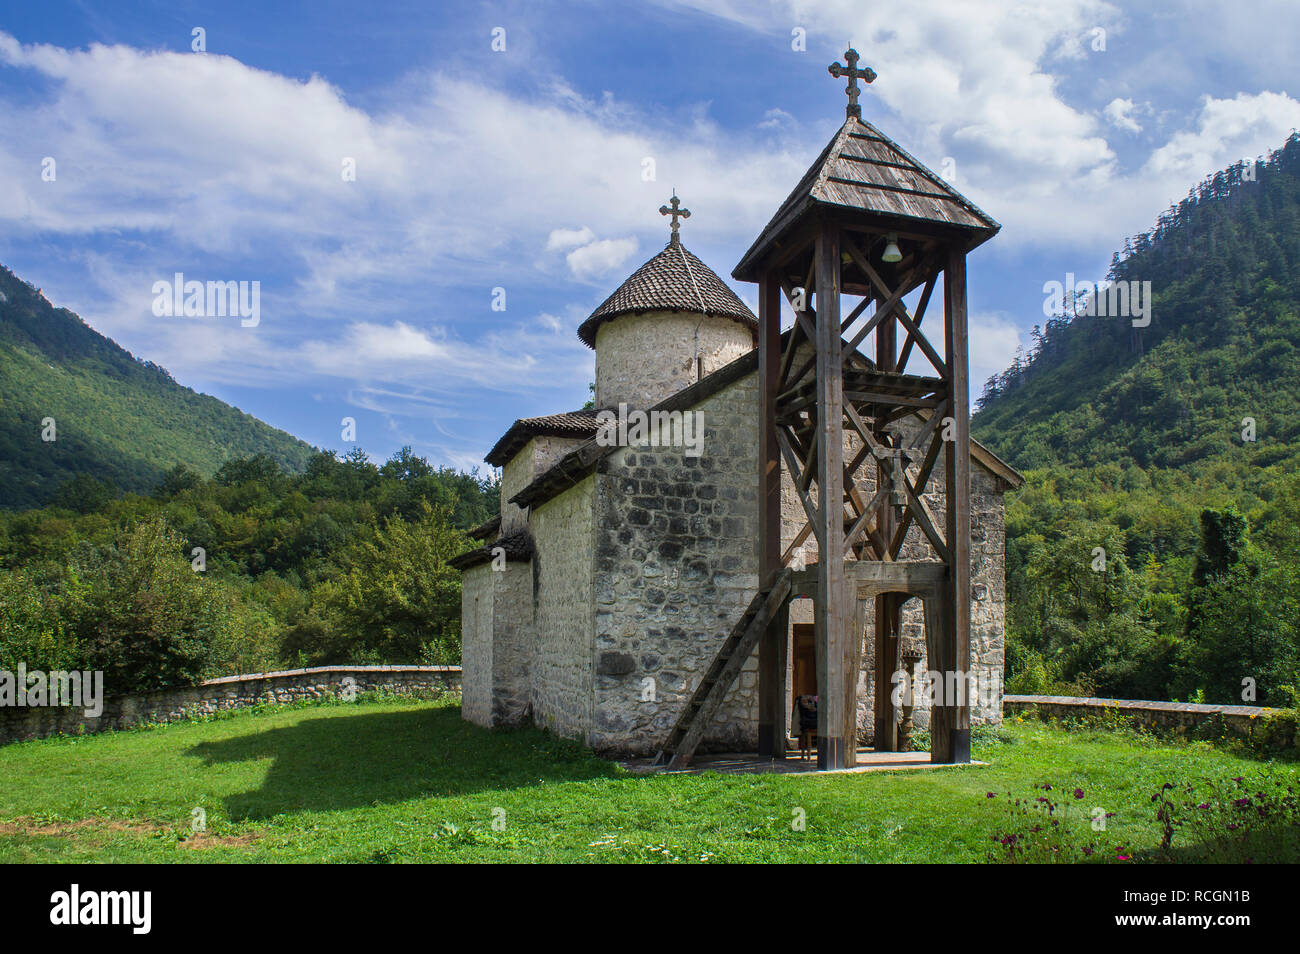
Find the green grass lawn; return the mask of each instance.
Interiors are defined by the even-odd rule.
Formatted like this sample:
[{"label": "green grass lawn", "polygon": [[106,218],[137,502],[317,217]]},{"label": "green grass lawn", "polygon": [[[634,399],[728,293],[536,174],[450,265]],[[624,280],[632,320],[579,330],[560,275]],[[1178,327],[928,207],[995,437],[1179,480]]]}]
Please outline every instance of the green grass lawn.
[{"label": "green grass lawn", "polygon": [[[990,765],[904,772],[800,776],[632,776],[578,747],[535,730],[489,732],[463,722],[455,703],[390,701],[237,713],[228,718],[80,738],[52,739],[0,747],[0,862],[32,862],[713,861],[854,862],[984,861],[1000,850],[991,836],[1012,830],[1007,797],[1042,797],[1044,783],[1065,808],[1064,828],[1080,834],[1069,855],[1091,840],[1096,860],[1113,860],[1120,851],[1146,858],[1162,837],[1151,797],[1164,783],[1265,776],[1282,787],[1300,785],[1296,764],[1271,765],[1235,756],[1202,744],[1162,744],[1123,733],[1068,731],[1028,722],[1008,726],[1002,740],[977,744],[974,756]],[[1088,813],[1096,806],[1111,814],[1104,833],[1091,832]],[[1173,849],[1195,854],[1198,839],[1180,828]],[[206,832],[191,833],[195,808],[206,812]],[[805,831],[792,823],[806,816]]]}]

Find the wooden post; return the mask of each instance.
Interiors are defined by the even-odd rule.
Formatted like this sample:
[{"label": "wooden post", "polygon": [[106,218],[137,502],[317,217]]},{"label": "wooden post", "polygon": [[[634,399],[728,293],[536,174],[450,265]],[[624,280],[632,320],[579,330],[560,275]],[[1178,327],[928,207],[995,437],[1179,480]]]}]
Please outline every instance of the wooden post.
[{"label": "wooden post", "polygon": [[901,597],[897,594],[885,593],[875,597],[875,661],[874,674],[875,686],[873,711],[874,717],[873,747],[879,751],[897,751],[897,722],[891,696],[893,689],[892,678],[896,670],[900,646],[898,622],[900,618]]},{"label": "wooden post", "polygon": [[[897,749],[896,720],[891,697],[893,675],[899,650],[899,632],[901,621],[901,602],[894,594],[883,594],[875,599],[874,635],[875,655],[874,736],[873,745],[879,751],[893,751]],[[891,314],[878,325],[876,332],[876,366],[883,371],[897,371],[897,319]],[[898,523],[896,510],[887,496],[882,499],[876,514],[876,525],[885,542],[892,540]],[[885,461],[877,461],[875,469],[877,489],[892,478],[891,470]],[[883,443],[887,432],[882,428],[874,428],[875,437]],[[876,301],[877,308],[885,303],[877,294]]]},{"label": "wooden post", "polygon": [[816,289],[816,374],[818,515],[823,530],[818,558],[815,615],[815,637],[824,649],[819,666],[818,768],[823,769],[851,767],[856,761],[856,717],[847,701],[854,688],[848,681],[857,675],[857,661],[850,658],[857,641],[852,638],[844,569],[843,396],[840,314],[840,246],[838,229],[823,221],[817,233],[815,253]]},{"label": "wooden post", "polygon": [[[778,273],[769,269],[760,278],[759,299],[759,509],[758,567],[760,587],[767,586],[781,567],[781,479],[780,452],[776,434],[775,404],[780,382],[781,347],[780,334],[780,306],[781,290]],[[759,642],[758,703],[758,756],[763,759],[781,759],[785,757],[786,675],[787,653],[788,607],[784,605],[767,627]]]},{"label": "wooden post", "polygon": [[[970,603],[971,599],[969,375],[965,252],[956,247],[949,249],[944,274],[945,326],[945,357],[952,422],[951,439],[945,443],[946,536],[951,557],[944,611],[942,660],[930,660],[930,668],[943,673],[945,697],[931,714],[932,762],[965,762],[970,760],[970,712],[966,678],[970,668]],[[956,689],[962,693],[960,701],[949,696]]]}]

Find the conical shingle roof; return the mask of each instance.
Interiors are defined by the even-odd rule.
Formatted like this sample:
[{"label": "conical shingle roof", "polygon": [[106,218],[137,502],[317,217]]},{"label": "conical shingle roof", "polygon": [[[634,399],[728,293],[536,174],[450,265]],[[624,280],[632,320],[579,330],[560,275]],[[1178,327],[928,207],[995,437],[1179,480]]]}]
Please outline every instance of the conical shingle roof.
[{"label": "conical shingle roof", "polygon": [[744,324],[752,330],[757,330],[757,320],[751,311],[723,281],[719,276],[679,242],[674,241],[635,271],[578,329],[579,338],[594,349],[598,329],[601,324],[621,315],[662,311],[687,312],[726,317]]},{"label": "conical shingle roof", "polygon": [[815,207],[851,209],[895,220],[900,227],[917,222],[972,233],[972,247],[993,236],[1000,228],[999,224],[872,125],[851,115],[781,206],[732,274],[736,279],[757,281],[755,269],[765,250]]}]

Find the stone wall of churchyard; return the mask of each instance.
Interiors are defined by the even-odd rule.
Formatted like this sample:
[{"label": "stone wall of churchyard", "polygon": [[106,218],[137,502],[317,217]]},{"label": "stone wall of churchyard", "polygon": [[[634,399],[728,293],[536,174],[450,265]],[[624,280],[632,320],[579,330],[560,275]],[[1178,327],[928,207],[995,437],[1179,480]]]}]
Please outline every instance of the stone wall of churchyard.
[{"label": "stone wall of churchyard", "polygon": [[[596,750],[648,756],[657,751],[716,652],[757,591],[757,378],[752,373],[694,408],[703,414],[704,440],[700,457],[684,457],[681,447],[622,447],[608,458],[597,478],[595,723],[590,742]],[[756,658],[749,659],[702,743],[701,751],[751,749],[756,743]]]},{"label": "stone wall of churchyard", "polygon": [[[971,522],[972,528],[972,624],[971,669],[977,676],[986,673],[995,690],[990,697],[972,700],[972,722],[1001,722],[1000,694],[1004,664],[1005,628],[1005,509],[998,479],[972,460]],[[864,607],[865,629],[861,635],[863,650],[859,674],[858,713],[859,740],[870,744],[874,734],[875,648],[873,599]],[[783,463],[782,496],[782,546],[787,547],[806,520],[805,512]],[[910,600],[903,606],[901,630],[905,648],[914,648],[922,653],[921,671],[928,669],[920,599]],[[940,533],[945,533],[945,485],[942,456],[932,473],[925,499]],[[937,556],[920,529],[913,523],[899,558],[905,560],[937,560]],[[802,599],[791,602],[791,626],[813,623],[812,600]],[[875,492],[875,467],[868,462],[860,471],[856,486],[867,501]],[[929,728],[929,701],[919,698],[913,716],[917,729]],[[810,537],[802,547],[809,565],[816,561],[817,552],[816,537]],[[861,441],[854,433],[845,437],[846,460],[856,454]],[[792,686],[792,659],[787,684]],[[884,691],[893,691],[892,683]]]},{"label": "stone wall of churchyard", "polygon": [[199,685],[105,699],[99,717],[87,717],[81,708],[49,707],[34,708],[0,707],[0,743],[65,734],[80,734],[127,728],[141,723],[162,723],[265,703],[286,703],[373,691],[401,693],[459,691],[462,668],[447,666],[335,666],[239,675],[210,680]]},{"label": "stone wall of churchyard", "polygon": [[494,686],[492,662],[493,658],[493,622],[495,606],[492,564],[481,564],[464,570],[461,575],[462,605],[462,651],[461,660],[463,669],[462,704],[462,717],[481,726],[492,726]]},{"label": "stone wall of churchyard", "polygon": [[593,647],[593,516],[595,475],[532,509],[531,520],[535,543],[530,598],[535,607],[535,647],[530,700],[534,722],[559,734],[586,741],[592,725]]},{"label": "stone wall of churchyard", "polygon": [[621,401],[633,409],[647,409],[695,382],[698,377],[696,363],[697,352],[703,359],[703,374],[707,375],[751,351],[755,345],[752,333],[742,324],[727,318],[675,312],[655,312],[641,315],[623,315],[598,327],[596,342],[596,407],[616,408]]},{"label": "stone wall of churchyard", "polygon": [[1119,717],[1147,727],[1180,735],[1192,732],[1207,722],[1221,718],[1227,731],[1237,736],[1248,737],[1261,720],[1277,711],[1264,707],[1108,699],[1091,697],[1068,697],[1008,694],[1004,698],[1004,708],[1008,715],[1020,713],[1031,714],[1046,718],[1075,719],[1082,717]]}]

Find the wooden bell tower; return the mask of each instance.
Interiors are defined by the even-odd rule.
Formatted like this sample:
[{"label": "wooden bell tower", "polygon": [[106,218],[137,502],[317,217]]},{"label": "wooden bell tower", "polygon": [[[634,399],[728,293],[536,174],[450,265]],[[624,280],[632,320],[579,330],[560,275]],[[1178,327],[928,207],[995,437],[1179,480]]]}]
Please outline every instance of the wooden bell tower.
[{"label": "wooden bell tower", "polygon": [[[999,225],[861,117],[857,82],[877,77],[851,49],[830,74],[848,78],[847,120],[732,273],[736,279],[759,284],[760,504],[759,568],[762,593],[789,589],[758,634],[760,757],[784,757],[787,702],[785,686],[788,616],[783,600],[802,595],[813,599],[819,694],[819,768],[849,768],[857,759],[857,695],[866,601],[874,601],[876,748],[894,748],[897,715],[890,699],[892,676],[901,664],[899,634],[902,603],[915,595],[924,605],[928,669],[944,674],[943,698],[930,711],[933,762],[969,761],[970,700],[953,691],[970,671],[970,454],[966,254],[998,232]],[[781,544],[782,464],[807,520],[784,551]],[[924,498],[941,456],[945,481],[943,517],[934,514]],[[816,563],[788,572],[794,550],[805,544],[816,547]],[[781,331],[782,298],[794,312],[792,328]],[[940,298],[942,317],[922,324]],[[911,311],[903,299],[920,289]]]}]

